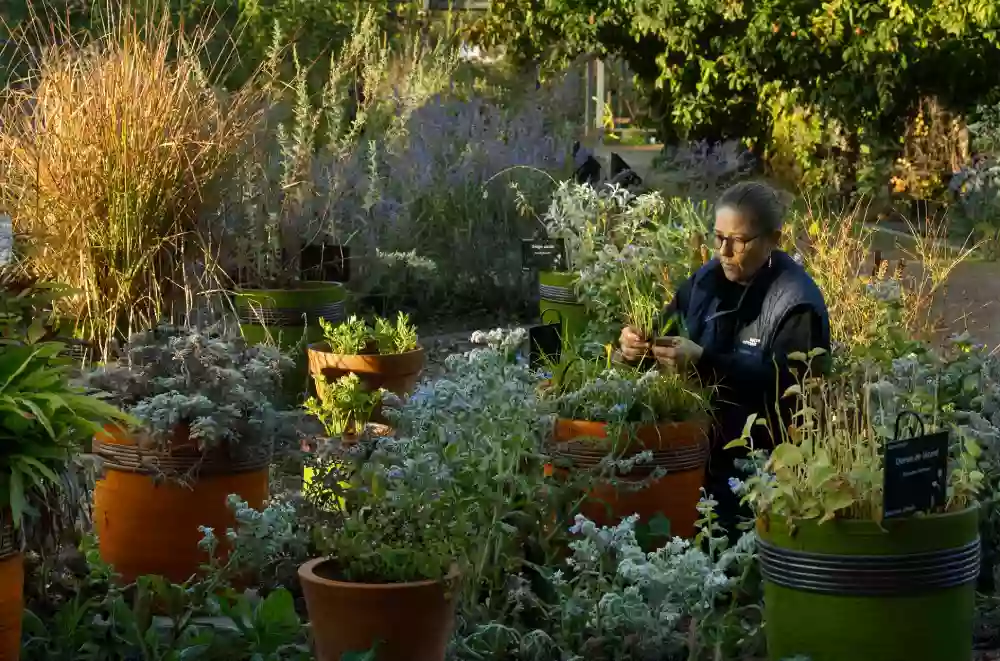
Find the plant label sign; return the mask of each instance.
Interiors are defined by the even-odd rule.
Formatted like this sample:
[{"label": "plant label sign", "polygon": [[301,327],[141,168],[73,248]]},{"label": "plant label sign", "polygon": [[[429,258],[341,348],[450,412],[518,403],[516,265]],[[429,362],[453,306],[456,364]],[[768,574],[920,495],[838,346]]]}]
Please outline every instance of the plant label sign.
[{"label": "plant label sign", "polygon": [[522,241],[522,271],[536,270],[549,271],[563,271],[567,265],[565,243],[564,239],[531,239]]},{"label": "plant label sign", "polygon": [[916,512],[927,512],[946,503],[947,466],[949,443],[949,432],[940,432],[907,439],[889,440],[886,445],[884,475],[884,506],[883,519],[902,517]]}]

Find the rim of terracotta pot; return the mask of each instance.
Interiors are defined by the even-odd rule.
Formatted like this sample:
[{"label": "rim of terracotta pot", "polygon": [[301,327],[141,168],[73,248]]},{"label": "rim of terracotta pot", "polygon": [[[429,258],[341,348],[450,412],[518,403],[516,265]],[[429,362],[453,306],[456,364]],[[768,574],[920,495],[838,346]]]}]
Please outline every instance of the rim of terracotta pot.
[{"label": "rim of terracotta pot", "polygon": [[444,580],[428,580],[408,582],[374,583],[366,583],[336,580],[324,578],[316,574],[315,569],[326,562],[334,562],[334,558],[327,556],[312,559],[305,562],[298,569],[298,575],[301,580],[324,586],[348,589],[371,590],[390,590],[408,588],[431,587],[437,585],[443,585]]},{"label": "rim of terracotta pot", "polygon": [[[639,424],[636,429],[653,428],[696,427],[706,430],[711,426],[711,419],[707,416],[691,417],[685,420],[650,423]],[[560,427],[597,425],[605,430],[611,423],[589,420],[561,417],[556,417],[554,430]],[[576,438],[593,438],[585,434],[581,434]]]},{"label": "rim of terracotta pot", "polygon": [[424,353],[425,351],[424,347],[418,343],[417,348],[404,352],[383,354],[381,353],[365,353],[361,354],[341,353],[337,353],[330,350],[327,342],[323,341],[307,345],[308,350],[321,354],[326,354],[335,356],[354,357],[372,358],[379,359],[389,359],[409,357]]}]

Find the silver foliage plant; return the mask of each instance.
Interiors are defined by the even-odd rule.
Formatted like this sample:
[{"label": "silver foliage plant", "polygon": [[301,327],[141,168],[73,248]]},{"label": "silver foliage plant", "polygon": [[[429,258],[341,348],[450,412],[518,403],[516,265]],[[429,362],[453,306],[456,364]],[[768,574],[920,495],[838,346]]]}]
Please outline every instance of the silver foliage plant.
[{"label": "silver foliage plant", "polygon": [[187,426],[190,437],[203,453],[225,446],[231,451],[261,449],[267,452],[290,445],[300,426],[302,415],[298,410],[285,409],[281,406],[283,375],[293,367],[293,361],[273,346],[248,344],[239,336],[215,327],[199,329],[163,325],[131,337],[120,359],[85,374],[83,378],[85,386],[107,393],[111,401],[144,423],[144,440],[152,441],[156,448],[165,449],[180,426]]},{"label": "silver foliage plant", "polygon": [[[539,524],[552,519],[553,511],[538,505],[552,484],[543,472],[545,440],[553,422],[536,397],[541,376],[522,359],[525,331],[498,329],[475,334],[476,349],[449,357],[442,378],[422,383],[407,401],[389,401],[400,437],[376,439],[364,462],[384,489],[378,494],[363,492],[367,515],[350,523],[313,512],[300,498],[277,498],[260,513],[231,498],[239,525],[226,533],[241,564],[290,574],[295,564],[316,551],[311,542],[319,532],[331,545],[332,556],[355,559],[358,573],[393,575],[397,570],[442,572],[453,564],[460,567],[468,586],[495,590],[487,604],[474,597],[460,602],[460,624],[451,644],[450,659],[461,661],[493,657],[537,661],[598,659],[638,661],[687,658],[686,649],[712,647],[725,630],[748,646],[759,632],[755,619],[717,605],[743,585],[754,554],[751,534],[729,548],[711,513],[712,502],[703,502],[702,538],[692,543],[674,539],[650,554],[639,549],[633,516],[605,530],[579,516],[572,527],[571,558],[542,570],[546,599],[539,598],[539,585],[525,575],[529,565],[520,546],[524,523]],[[408,538],[421,546],[394,544],[399,528],[415,518],[424,524]],[[214,531],[206,531],[207,544],[214,540]]]}]

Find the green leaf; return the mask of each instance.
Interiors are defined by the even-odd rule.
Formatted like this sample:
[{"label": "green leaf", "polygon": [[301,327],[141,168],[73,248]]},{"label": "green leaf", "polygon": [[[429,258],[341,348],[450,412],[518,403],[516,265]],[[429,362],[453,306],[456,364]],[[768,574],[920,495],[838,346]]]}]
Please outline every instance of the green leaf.
[{"label": "green leaf", "polygon": [[48,480],[53,483],[59,483],[59,478],[53,470],[32,456],[25,455],[21,455],[20,459],[34,467]]},{"label": "green leaf", "polygon": [[774,448],[771,456],[771,460],[774,464],[776,468],[780,467],[793,468],[801,465],[804,461],[804,456],[801,450],[798,446],[791,443],[781,443]]},{"label": "green leaf", "polygon": [[12,467],[10,474],[9,497],[9,504],[15,528],[20,528],[20,523],[24,513],[26,502],[23,480],[21,473],[16,467]]}]

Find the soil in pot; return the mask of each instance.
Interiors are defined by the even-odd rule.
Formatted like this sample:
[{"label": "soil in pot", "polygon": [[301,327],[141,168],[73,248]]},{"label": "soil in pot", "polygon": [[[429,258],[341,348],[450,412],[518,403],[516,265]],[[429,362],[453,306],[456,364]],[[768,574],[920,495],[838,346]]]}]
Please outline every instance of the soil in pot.
[{"label": "soil in pot", "polygon": [[346,652],[366,652],[378,643],[376,661],[443,661],[454,623],[454,602],[448,595],[443,581],[371,584],[340,581],[335,563],[329,559],[319,558],[307,562],[298,569],[311,625],[318,661],[340,661]]},{"label": "soil in pot", "polygon": [[[582,514],[602,526],[616,525],[623,517],[638,513],[641,522],[649,523],[658,513],[670,520],[670,535],[685,538],[693,537],[699,515],[696,508],[704,481],[704,473],[709,450],[707,431],[709,427],[707,419],[638,427],[633,442],[618,456],[627,458],[649,449],[653,455],[652,462],[637,465],[630,473],[618,477],[619,485],[597,479],[580,509]],[[570,463],[574,469],[591,470],[608,454],[607,425],[599,422],[558,419],[555,427],[553,456],[563,463]],[[636,483],[649,479],[653,469],[658,467],[667,471],[664,476],[638,488]]]},{"label": "soil in pot", "polygon": [[[189,485],[161,477],[164,472],[183,473],[199,463],[200,457],[192,457],[190,452],[166,453],[140,448],[133,439],[119,430],[109,428],[94,440],[94,450],[104,461],[105,475],[96,482],[94,497],[94,517],[101,555],[127,583],[142,575],[157,574],[179,583],[199,572],[200,566],[208,561],[208,554],[198,546],[203,536],[198,526],[212,527],[220,541],[219,554],[226,553],[225,531],[236,523],[227,503],[228,494],[237,494],[253,508],[261,509],[269,493],[269,455],[237,462],[220,460],[200,462]],[[179,439],[178,448],[188,444]]]}]

